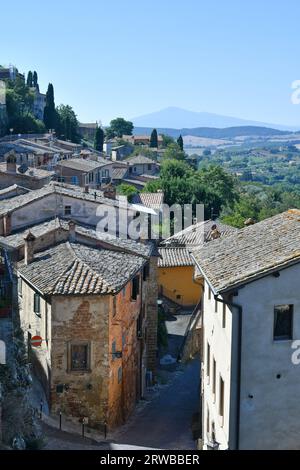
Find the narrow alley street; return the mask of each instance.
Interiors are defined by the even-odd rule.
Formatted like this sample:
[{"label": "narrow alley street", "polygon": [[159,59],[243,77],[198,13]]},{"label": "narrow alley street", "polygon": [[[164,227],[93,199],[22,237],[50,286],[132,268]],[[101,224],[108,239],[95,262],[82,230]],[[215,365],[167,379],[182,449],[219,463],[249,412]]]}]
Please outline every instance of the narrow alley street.
[{"label": "narrow alley street", "polygon": [[175,372],[169,384],[162,388],[158,396],[143,408],[137,410],[127,424],[120,429],[112,438],[118,443],[118,448],[123,448],[122,445],[126,445],[146,447],[161,449],[195,449],[195,444],[192,438],[192,432],[191,427],[193,414],[198,411],[199,405],[199,379],[200,375],[199,368],[199,361],[195,359]]}]

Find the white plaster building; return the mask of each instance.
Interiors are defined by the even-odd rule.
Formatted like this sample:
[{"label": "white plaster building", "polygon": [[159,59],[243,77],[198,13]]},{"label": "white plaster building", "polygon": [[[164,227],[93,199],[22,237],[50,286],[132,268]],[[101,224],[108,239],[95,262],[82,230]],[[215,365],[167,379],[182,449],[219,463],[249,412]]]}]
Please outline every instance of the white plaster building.
[{"label": "white plaster building", "polygon": [[203,449],[217,442],[220,449],[300,449],[300,366],[292,363],[293,342],[300,339],[300,210],[290,210],[281,214],[214,241],[193,254],[196,267],[204,278],[205,290],[203,298],[202,406],[202,435]]}]

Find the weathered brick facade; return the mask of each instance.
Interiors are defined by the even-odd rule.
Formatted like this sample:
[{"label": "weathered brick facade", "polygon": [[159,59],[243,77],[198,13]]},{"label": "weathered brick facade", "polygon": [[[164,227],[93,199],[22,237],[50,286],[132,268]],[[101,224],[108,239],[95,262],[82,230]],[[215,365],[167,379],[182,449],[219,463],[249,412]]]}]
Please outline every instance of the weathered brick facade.
[{"label": "weathered brick facade", "polygon": [[[77,421],[85,416],[92,427],[102,428],[105,422],[112,429],[125,422],[134,408],[136,403],[144,394],[147,370],[154,372],[156,360],[157,294],[155,280],[150,276],[155,276],[157,258],[152,258],[150,264],[149,277],[143,282],[143,269],[139,274],[139,293],[136,300],[132,300],[132,280],[116,295],[56,295],[49,298],[41,298],[40,316],[35,315],[33,303],[34,293],[31,287],[23,281],[21,303],[22,327],[33,336],[40,333],[44,340],[41,347],[33,349],[32,356],[37,367],[36,369],[49,397],[51,411],[56,414],[60,413]],[[87,344],[89,351],[89,370],[79,371],[70,370],[70,347],[78,344]]]}]

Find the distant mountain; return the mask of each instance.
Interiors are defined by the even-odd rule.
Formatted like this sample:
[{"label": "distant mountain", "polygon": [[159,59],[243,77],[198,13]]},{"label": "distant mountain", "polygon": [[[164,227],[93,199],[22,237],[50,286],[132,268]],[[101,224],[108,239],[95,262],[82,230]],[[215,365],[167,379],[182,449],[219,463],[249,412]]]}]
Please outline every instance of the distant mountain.
[{"label": "distant mountain", "polygon": [[[292,133],[288,131],[282,131],[275,129],[266,127],[254,126],[237,126],[239,127],[217,128],[204,127],[192,128],[184,128],[180,129],[164,128],[157,127],[158,134],[165,134],[177,139],[181,133],[182,136],[190,136],[217,139],[231,139],[242,136],[249,137],[264,137],[278,135],[287,135]],[[152,127],[134,127],[134,135],[150,135],[153,129]]]},{"label": "distant mountain", "polygon": [[195,128],[204,127],[223,128],[245,126],[265,127],[282,130],[287,130],[294,131],[299,130],[291,126],[277,125],[253,121],[232,117],[219,115],[211,113],[190,111],[176,107],[169,107],[162,110],[142,116],[131,119],[135,126],[136,127],[151,127],[180,129],[183,128]]}]

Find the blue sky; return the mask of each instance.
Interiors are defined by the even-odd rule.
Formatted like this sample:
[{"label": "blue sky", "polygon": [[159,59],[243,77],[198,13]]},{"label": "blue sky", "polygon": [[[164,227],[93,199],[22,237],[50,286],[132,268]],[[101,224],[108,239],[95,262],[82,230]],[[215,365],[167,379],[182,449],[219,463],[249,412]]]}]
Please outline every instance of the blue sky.
[{"label": "blue sky", "polygon": [[82,122],[101,120],[105,124],[115,116],[133,117],[170,106],[177,106],[196,111],[204,111],[266,122],[300,126],[300,107],[291,103],[291,83],[300,78],[300,31],[299,27],[300,5],[299,0],[205,0],[104,0],[53,0],[46,2],[31,0],[24,8],[25,2],[16,0],[12,3],[6,2],[1,5],[0,64],[16,64],[20,71],[37,70],[42,91],[50,81],[54,84],[56,103],[71,104]]}]

